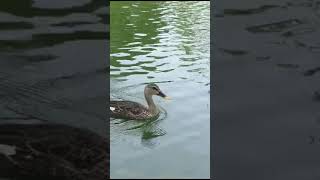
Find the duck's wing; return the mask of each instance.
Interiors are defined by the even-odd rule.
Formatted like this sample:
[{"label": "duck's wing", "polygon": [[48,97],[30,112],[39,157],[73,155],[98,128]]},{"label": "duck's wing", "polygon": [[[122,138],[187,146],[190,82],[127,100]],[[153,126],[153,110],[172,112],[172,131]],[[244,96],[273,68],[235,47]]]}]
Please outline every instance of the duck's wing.
[{"label": "duck's wing", "polygon": [[146,113],[148,110],[146,107],[138,103],[130,101],[111,101],[110,104],[110,111],[111,117],[122,118],[133,118],[141,116],[141,115]]}]

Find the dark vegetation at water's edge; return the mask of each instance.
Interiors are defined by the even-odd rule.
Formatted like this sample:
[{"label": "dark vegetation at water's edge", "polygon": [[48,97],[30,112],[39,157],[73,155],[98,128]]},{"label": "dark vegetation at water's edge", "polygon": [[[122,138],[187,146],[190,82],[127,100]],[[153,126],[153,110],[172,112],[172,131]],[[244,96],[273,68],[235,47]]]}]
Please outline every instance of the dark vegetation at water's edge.
[{"label": "dark vegetation at water's edge", "polygon": [[0,126],[0,145],[1,150],[0,157],[0,177],[8,177],[16,179],[27,179],[31,178],[40,179],[38,178],[51,179],[58,178],[62,180],[101,180],[106,178],[109,174],[109,170],[106,166],[109,154],[107,140],[87,130],[75,128],[69,126],[53,124],[4,124]]}]

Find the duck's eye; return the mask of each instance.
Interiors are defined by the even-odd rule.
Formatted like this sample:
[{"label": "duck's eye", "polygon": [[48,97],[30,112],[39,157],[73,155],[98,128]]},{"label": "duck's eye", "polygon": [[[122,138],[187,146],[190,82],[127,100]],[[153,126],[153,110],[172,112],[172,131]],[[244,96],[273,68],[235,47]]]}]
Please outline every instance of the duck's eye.
[{"label": "duck's eye", "polygon": [[159,90],[155,87],[151,87],[155,90],[157,91]]}]

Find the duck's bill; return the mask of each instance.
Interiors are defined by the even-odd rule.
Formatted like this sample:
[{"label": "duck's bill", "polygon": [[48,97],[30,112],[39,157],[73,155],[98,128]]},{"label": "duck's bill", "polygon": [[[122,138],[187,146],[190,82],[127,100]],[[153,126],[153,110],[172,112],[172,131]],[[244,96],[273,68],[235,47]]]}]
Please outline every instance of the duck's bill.
[{"label": "duck's bill", "polygon": [[171,100],[171,97],[168,96],[161,92],[160,91],[158,95],[167,100]]},{"label": "duck's bill", "polygon": [[172,98],[168,96],[165,96],[164,99],[167,100],[171,100]]}]

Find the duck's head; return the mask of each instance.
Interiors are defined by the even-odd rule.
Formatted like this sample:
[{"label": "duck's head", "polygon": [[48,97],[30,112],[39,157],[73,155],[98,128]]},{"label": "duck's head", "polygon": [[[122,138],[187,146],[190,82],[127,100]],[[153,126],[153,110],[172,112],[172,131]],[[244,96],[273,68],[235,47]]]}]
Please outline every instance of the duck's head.
[{"label": "duck's head", "polygon": [[170,99],[170,97],[164,94],[156,84],[152,83],[148,84],[145,88],[145,90],[144,90],[146,95],[156,95],[161,97],[165,99]]}]

